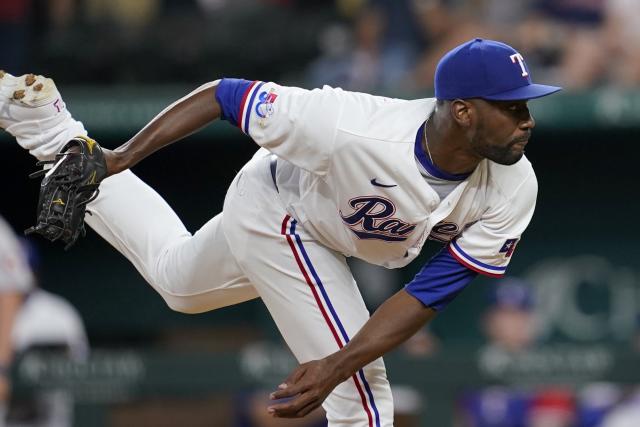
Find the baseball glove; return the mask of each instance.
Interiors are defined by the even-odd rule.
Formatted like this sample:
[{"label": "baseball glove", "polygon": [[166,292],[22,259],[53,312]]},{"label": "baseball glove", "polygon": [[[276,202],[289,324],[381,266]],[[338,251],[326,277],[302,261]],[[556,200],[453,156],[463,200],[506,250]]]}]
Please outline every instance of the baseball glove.
[{"label": "baseball glove", "polygon": [[[37,211],[37,224],[26,230],[25,234],[39,234],[51,241],[60,240],[65,243],[65,250],[69,249],[79,237],[85,235],[84,218],[87,204],[96,198],[99,192],[98,186],[107,175],[107,169],[102,149],[93,139],[86,137],[76,137],[71,140],[59,151],[54,160],[37,162],[37,165],[46,167],[43,169],[31,174],[29,178],[37,178],[44,176],[41,183]],[[53,165],[50,169],[45,169],[49,163]]]}]

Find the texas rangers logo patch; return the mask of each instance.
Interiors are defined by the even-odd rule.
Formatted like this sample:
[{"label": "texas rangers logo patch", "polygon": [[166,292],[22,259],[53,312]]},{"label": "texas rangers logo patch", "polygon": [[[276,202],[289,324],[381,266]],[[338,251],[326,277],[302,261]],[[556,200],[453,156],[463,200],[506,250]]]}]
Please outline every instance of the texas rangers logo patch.
[{"label": "texas rangers logo patch", "polygon": [[376,239],[391,242],[405,241],[417,226],[392,217],[397,209],[391,200],[378,196],[364,196],[354,198],[349,201],[349,206],[355,210],[346,216],[341,210],[340,213],[343,221],[358,238],[363,239]]},{"label": "texas rangers logo patch", "polygon": [[514,238],[512,239],[507,239],[500,250],[499,253],[503,253],[505,258],[510,258],[512,255],[514,251],[519,240],[518,238]]}]

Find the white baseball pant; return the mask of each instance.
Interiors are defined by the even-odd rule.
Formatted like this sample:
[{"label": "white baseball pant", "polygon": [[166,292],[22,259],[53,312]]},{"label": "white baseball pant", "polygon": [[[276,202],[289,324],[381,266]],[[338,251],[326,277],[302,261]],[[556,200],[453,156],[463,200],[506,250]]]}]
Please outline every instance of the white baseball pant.
[{"label": "white baseball pant", "polygon": [[[370,317],[343,255],[325,247],[306,234],[303,226],[287,214],[272,180],[269,167],[269,152],[260,149],[237,175],[228,189],[223,210],[193,235],[188,232],[176,214],[158,194],[128,170],[103,180],[99,197],[87,207],[94,214],[86,218],[89,225],[130,260],[143,276],[175,311],[195,313],[211,310],[259,297],[263,300],[287,344],[301,363],[327,356],[345,345]],[[378,359],[359,371],[333,391],[323,404],[330,426],[393,426],[393,403],[383,361]]]}]

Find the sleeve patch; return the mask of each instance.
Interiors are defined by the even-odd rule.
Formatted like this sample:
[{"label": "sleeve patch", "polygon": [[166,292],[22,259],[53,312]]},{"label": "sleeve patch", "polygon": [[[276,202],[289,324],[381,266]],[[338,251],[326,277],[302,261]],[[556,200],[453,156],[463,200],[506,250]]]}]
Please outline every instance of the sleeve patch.
[{"label": "sleeve patch", "polygon": [[505,258],[510,258],[515,250],[517,244],[519,240],[518,238],[514,238],[510,239],[507,239],[502,247],[499,251],[499,253],[503,253]]}]

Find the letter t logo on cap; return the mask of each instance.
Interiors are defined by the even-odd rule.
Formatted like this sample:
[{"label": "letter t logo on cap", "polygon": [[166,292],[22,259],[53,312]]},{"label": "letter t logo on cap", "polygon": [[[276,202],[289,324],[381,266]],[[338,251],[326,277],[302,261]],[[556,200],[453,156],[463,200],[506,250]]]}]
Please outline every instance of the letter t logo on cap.
[{"label": "letter t logo on cap", "polygon": [[528,76],[528,72],[527,72],[524,64],[524,60],[523,56],[519,53],[514,53],[516,54],[510,55],[511,62],[515,64],[517,60],[519,64],[522,71],[522,75],[523,77],[527,77]]}]

